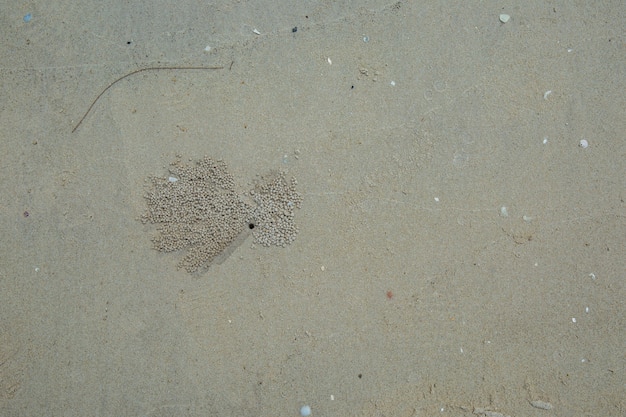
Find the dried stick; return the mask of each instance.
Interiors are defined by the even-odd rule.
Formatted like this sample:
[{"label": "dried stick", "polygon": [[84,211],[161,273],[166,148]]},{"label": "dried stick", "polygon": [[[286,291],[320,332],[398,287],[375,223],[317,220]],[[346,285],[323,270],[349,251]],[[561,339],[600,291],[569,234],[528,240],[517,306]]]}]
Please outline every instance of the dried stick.
[{"label": "dried stick", "polygon": [[225,67],[219,66],[189,67],[152,67],[142,68],[131,72],[117,79],[111,83],[105,88],[102,91],[94,100],[89,107],[85,113],[76,125],[72,130],[72,134],[76,131],[90,112],[98,100],[114,85],[120,81],[131,76],[139,73],[148,71],[165,70],[213,70],[222,69]]}]

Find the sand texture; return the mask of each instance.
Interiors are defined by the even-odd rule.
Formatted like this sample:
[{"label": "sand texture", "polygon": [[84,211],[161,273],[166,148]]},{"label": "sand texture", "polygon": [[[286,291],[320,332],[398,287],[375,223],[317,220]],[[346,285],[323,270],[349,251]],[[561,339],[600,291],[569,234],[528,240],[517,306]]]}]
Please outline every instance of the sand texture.
[{"label": "sand texture", "polygon": [[623,416],[626,410],[626,287],[626,3],[620,0],[574,2],[326,1],[317,2],[255,1],[102,2],[97,1],[5,3],[0,28],[0,132],[0,246],[0,416],[298,416],[302,406],[311,406],[311,416],[420,417]]}]

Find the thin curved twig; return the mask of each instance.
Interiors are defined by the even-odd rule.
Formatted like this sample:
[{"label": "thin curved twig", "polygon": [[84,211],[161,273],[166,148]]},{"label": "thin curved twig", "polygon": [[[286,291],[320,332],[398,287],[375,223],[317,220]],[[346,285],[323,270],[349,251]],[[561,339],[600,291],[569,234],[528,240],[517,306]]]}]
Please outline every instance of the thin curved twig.
[{"label": "thin curved twig", "polygon": [[94,100],[89,107],[85,113],[76,125],[72,130],[72,133],[74,133],[82,123],[90,112],[98,100],[114,85],[122,80],[131,76],[142,72],[160,70],[214,70],[221,69],[225,68],[221,66],[199,67],[190,67],[152,67],[142,68],[131,72],[119,78],[112,82],[105,88],[102,91]]}]

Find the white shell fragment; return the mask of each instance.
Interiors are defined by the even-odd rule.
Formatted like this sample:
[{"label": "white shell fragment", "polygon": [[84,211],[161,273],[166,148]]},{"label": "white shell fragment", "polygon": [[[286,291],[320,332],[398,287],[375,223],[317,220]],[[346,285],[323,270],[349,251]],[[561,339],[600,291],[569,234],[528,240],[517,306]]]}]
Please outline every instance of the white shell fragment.
[{"label": "white shell fragment", "polygon": [[305,405],[301,407],[300,411],[300,415],[304,417],[310,416],[311,414],[311,407],[307,405]]},{"label": "white shell fragment", "polygon": [[584,139],[582,139],[581,141],[580,139],[579,145],[581,148],[586,149],[589,145],[588,141]]},{"label": "white shell fragment", "polygon": [[544,100],[547,100],[549,95],[552,93],[552,90],[549,90],[545,92],[543,96]]},{"label": "white shell fragment", "polygon": [[261,34],[260,31],[255,28],[253,29],[253,33],[257,34],[255,35],[259,35]]},{"label": "white shell fragment", "polygon": [[508,211],[506,206],[502,206],[500,209],[500,216],[503,217],[508,217]]},{"label": "white shell fragment", "polygon": [[502,23],[506,23],[510,20],[510,16],[507,14],[500,14],[499,19]]},{"label": "white shell fragment", "polygon": [[550,410],[553,408],[551,404],[548,402],[546,402],[538,400],[535,400],[530,402],[531,405],[536,408],[546,410]]}]

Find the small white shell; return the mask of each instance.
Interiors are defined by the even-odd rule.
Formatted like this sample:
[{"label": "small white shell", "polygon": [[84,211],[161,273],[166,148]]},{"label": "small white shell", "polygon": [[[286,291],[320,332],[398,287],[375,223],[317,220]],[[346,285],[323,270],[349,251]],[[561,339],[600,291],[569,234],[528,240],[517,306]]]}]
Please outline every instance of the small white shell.
[{"label": "small white shell", "polygon": [[588,141],[584,139],[581,139],[579,143],[579,146],[584,149],[586,149],[589,145]]},{"label": "small white shell", "polygon": [[499,19],[502,23],[506,23],[510,20],[510,16],[507,14],[500,14]]},{"label": "small white shell", "polygon": [[546,410],[550,410],[554,407],[549,402],[539,401],[541,400],[536,400],[530,402],[531,405],[536,408]]}]

